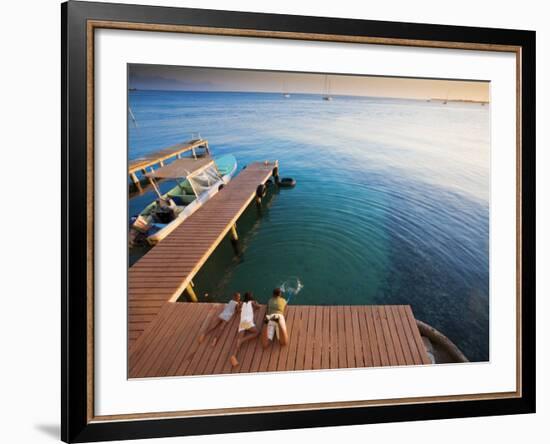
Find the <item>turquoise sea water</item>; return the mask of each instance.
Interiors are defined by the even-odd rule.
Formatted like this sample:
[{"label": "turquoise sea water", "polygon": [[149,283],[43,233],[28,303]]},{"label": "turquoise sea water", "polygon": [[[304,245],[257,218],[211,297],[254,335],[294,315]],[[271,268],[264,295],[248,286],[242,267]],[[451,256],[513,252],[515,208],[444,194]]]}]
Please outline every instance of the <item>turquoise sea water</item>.
[{"label": "turquoise sea water", "polygon": [[[490,107],[471,103],[442,103],[408,100],[337,96],[329,103],[317,95],[293,95],[287,100],[281,94],[130,91],[129,104],[138,124],[129,119],[129,159],[133,159],[189,138],[196,132],[208,140],[214,155],[235,154],[240,168],[253,160],[279,159],[281,176],[294,177],[298,183],[295,189],[271,190],[260,212],[253,204],[238,221],[241,255],[236,257],[229,241],[223,242],[194,280],[198,295],[204,300],[225,301],[233,291],[252,290],[260,301],[265,301],[274,287],[299,281],[303,288],[291,301],[297,304],[411,304],[416,317],[436,327],[452,339],[473,362],[489,359],[489,250],[490,142]],[[129,214],[136,214],[154,198],[151,193],[129,200]]]}]

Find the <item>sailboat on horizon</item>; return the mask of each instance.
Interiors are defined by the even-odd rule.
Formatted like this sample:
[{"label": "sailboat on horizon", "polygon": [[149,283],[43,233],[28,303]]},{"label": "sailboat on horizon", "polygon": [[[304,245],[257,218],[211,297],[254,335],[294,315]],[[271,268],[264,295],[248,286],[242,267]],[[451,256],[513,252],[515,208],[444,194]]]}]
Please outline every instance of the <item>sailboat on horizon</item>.
[{"label": "sailboat on horizon", "polygon": [[284,82],[283,85],[283,97],[286,98],[290,98],[291,96],[286,87],[286,82]]},{"label": "sailboat on horizon", "polygon": [[331,101],[333,99],[331,95],[330,94],[330,80],[328,76],[329,75],[325,75],[324,84],[324,91],[323,100],[327,101]]}]

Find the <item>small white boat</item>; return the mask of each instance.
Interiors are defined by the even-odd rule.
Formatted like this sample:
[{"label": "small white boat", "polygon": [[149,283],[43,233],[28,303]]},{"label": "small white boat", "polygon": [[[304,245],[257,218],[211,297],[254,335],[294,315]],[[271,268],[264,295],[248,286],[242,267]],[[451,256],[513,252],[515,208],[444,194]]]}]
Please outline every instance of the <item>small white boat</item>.
[{"label": "small white boat", "polygon": [[328,101],[332,101],[333,98],[332,97],[330,94],[330,80],[328,76],[329,75],[325,75],[324,91],[323,100]]},{"label": "small white boat", "polygon": [[283,97],[286,98],[290,98],[291,96],[288,90],[287,89],[286,82],[283,82]]},{"label": "small white boat", "polygon": [[[131,220],[129,241],[131,245],[137,245],[145,241],[151,245],[155,245],[167,236],[178,226],[206,202],[216,194],[231,180],[237,169],[237,161],[233,155],[226,155],[216,159],[209,157],[176,159],[171,163],[147,174],[148,179],[159,197],[142,210],[140,214]],[[160,193],[157,183],[160,179],[176,180],[177,185],[165,194]]]}]

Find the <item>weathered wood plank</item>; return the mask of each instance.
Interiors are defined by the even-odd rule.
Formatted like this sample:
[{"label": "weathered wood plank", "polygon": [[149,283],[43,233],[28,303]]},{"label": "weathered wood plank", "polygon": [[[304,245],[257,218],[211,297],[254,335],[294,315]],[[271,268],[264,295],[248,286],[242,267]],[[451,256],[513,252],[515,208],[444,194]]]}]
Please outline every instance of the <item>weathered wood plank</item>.
[{"label": "weathered wood plank", "polygon": [[364,312],[366,321],[368,328],[369,339],[373,358],[373,365],[377,367],[383,365],[382,359],[382,355],[380,351],[379,338],[376,332],[372,310],[372,307],[368,306],[364,308]]},{"label": "weathered wood plank", "polygon": [[316,318],[314,339],[313,348],[313,360],[312,369],[321,369],[322,354],[323,352],[322,347],[323,339],[323,317],[324,311],[322,306],[318,306],[314,308],[315,310],[315,318]]},{"label": "weathered wood plank", "polygon": [[302,339],[302,311],[303,313],[302,307],[298,306],[293,308],[294,312],[294,316],[292,324],[292,338],[290,342],[288,347],[289,349],[287,357],[286,369],[292,369],[296,368],[296,357],[298,348],[298,344]]},{"label": "weathered wood plank", "polygon": [[379,320],[382,327],[382,334],[384,338],[384,343],[386,344],[386,348],[388,352],[388,357],[390,365],[394,366],[398,363],[391,336],[389,328],[388,322],[385,311],[383,307],[378,306],[375,309]]},{"label": "weathered wood plank", "polygon": [[406,361],[404,355],[400,342],[395,321],[393,315],[392,311],[391,306],[386,306],[381,309],[385,311],[386,321],[388,325],[394,350],[396,355],[398,365],[405,365]]},{"label": "weathered wood plank", "polygon": [[344,323],[346,346],[346,355],[347,367],[350,368],[356,367],[355,352],[355,339],[353,333],[351,314],[351,306],[343,306],[344,314]]},{"label": "weathered wood plank", "polygon": [[304,363],[303,370],[311,370],[313,367],[314,340],[315,335],[316,323],[316,312],[315,307],[311,307],[308,311],[308,317],[307,334],[305,342],[305,348]]},{"label": "weathered wood plank", "polygon": [[338,355],[338,336],[337,315],[336,308],[330,309],[330,368],[332,369],[339,368]]},{"label": "weathered wood plank", "polygon": [[338,346],[338,368],[348,368],[347,362],[346,343],[346,336],[344,314],[344,306],[337,306],[337,324]]},{"label": "weathered wood plank", "polygon": [[428,356],[422,341],[411,307],[407,304],[404,308],[410,328],[411,333],[416,344],[421,360],[423,364],[430,364],[430,360]]},{"label": "weathered wood plank", "polygon": [[296,359],[295,370],[304,370],[305,359],[306,349],[306,344],[308,332],[308,324],[310,315],[310,311],[302,307],[301,309],[302,313],[302,317],[300,327],[300,341],[299,339],[296,355]]},{"label": "weathered wood plank", "polygon": [[352,331],[352,335],[354,339],[354,345],[355,367],[365,367],[365,361],[363,351],[363,342],[359,325],[358,314],[358,310],[350,308],[351,313]]},{"label": "weathered wood plank", "polygon": [[323,315],[322,330],[322,346],[320,354],[321,354],[321,363],[320,368],[326,369],[330,367],[330,307],[324,305],[322,308]]}]

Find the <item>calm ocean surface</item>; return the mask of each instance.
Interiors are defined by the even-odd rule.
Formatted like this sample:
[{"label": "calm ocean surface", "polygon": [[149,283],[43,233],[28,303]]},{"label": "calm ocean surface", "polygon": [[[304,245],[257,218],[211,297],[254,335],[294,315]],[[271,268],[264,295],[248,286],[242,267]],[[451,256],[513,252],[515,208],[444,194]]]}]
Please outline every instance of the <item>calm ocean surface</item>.
[{"label": "calm ocean surface", "polygon": [[[336,96],[332,102],[323,101],[319,95],[293,95],[287,100],[280,94],[254,93],[214,93],[137,91],[129,93],[129,104],[138,124],[129,121],[129,154],[130,160],[187,139],[195,132],[208,140],[214,156],[233,153],[239,162],[239,170],[250,161],[279,159],[281,176],[296,178],[296,189],[271,190],[260,213],[253,204],[238,222],[242,253],[237,259],[229,241],[223,242],[194,280],[200,299],[225,302],[233,291],[252,290],[260,301],[266,301],[272,289],[283,284],[295,287],[298,280],[303,287],[290,301],[297,304],[411,304],[416,317],[443,331],[474,361],[489,360],[489,208],[490,186],[490,107],[465,103],[437,103],[424,101]],[[150,193],[130,200],[129,215],[136,214],[155,197]]]}]

